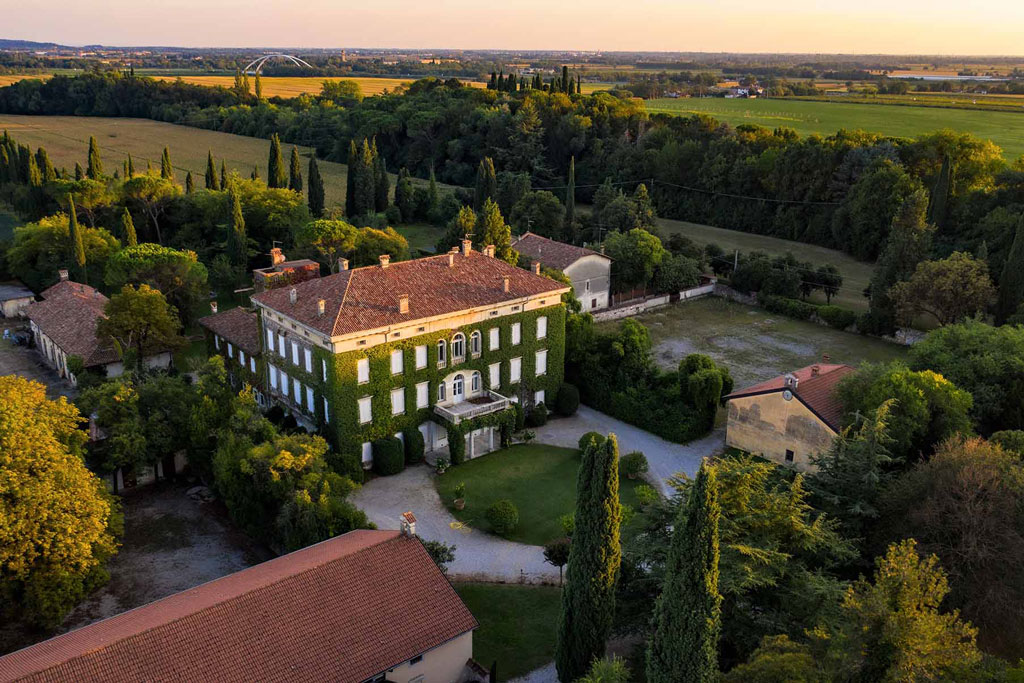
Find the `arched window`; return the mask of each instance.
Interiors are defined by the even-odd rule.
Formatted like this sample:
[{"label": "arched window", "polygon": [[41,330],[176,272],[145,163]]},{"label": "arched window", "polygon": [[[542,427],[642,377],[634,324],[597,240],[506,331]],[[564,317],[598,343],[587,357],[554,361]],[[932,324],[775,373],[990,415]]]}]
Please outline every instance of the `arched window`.
[{"label": "arched window", "polygon": [[480,331],[475,331],[471,333],[470,340],[470,351],[475,356],[481,354],[482,338]]},{"label": "arched window", "polygon": [[451,344],[453,361],[460,359],[464,359],[465,355],[465,335],[460,332],[453,337]]},{"label": "arched window", "polygon": [[446,342],[443,340],[439,340],[437,344],[438,354],[438,364],[441,368],[446,364]]},{"label": "arched window", "polygon": [[478,372],[473,372],[471,380],[471,391],[476,392],[480,391],[481,385],[481,374]]},{"label": "arched window", "polygon": [[456,375],[453,381],[453,399],[464,395],[464,376],[460,374]]},{"label": "arched window", "polygon": [[438,402],[446,400],[446,383],[442,380],[438,385]]}]

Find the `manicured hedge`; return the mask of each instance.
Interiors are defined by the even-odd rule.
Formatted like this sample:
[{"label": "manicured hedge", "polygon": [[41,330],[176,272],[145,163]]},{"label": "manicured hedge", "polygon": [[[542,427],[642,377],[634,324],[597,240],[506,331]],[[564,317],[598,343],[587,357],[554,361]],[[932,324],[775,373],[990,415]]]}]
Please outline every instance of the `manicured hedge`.
[{"label": "manicured hedge", "polygon": [[832,305],[818,307],[817,313],[821,320],[834,329],[844,330],[857,323],[857,313],[848,309]]},{"label": "manicured hedge", "polygon": [[373,459],[373,471],[383,476],[393,475],[403,471],[405,464],[405,457],[404,448],[400,439],[392,436],[374,441],[372,445]]},{"label": "manicured hedge", "polygon": [[644,454],[638,450],[627,454],[621,457],[619,466],[621,474],[632,479],[648,471],[649,467],[648,462]]},{"label": "manicured hedge", "polygon": [[595,442],[596,446],[601,444],[607,439],[604,435],[598,432],[592,431],[586,433],[581,436],[578,442],[578,447],[580,451],[586,450],[591,441]]},{"label": "manicured hedge", "polygon": [[760,306],[769,311],[797,319],[802,320],[812,320],[818,309],[815,305],[794,299],[764,294],[758,294],[758,302]]},{"label": "manicured hedge", "polygon": [[504,499],[495,502],[487,509],[486,516],[488,521],[493,531],[497,534],[504,536],[508,535],[515,531],[518,526],[519,520],[519,515],[516,506],[509,500]]},{"label": "manicured hedge", "polygon": [[564,417],[568,417],[576,413],[578,409],[580,401],[580,396],[579,391],[573,384],[563,383],[559,388],[555,404],[555,409],[558,414]]},{"label": "manicured hedge", "polygon": [[405,458],[406,465],[415,464],[422,462],[425,451],[425,444],[423,436],[418,428],[411,428],[403,431]]},{"label": "manicured hedge", "polygon": [[543,426],[547,423],[548,417],[548,412],[544,403],[540,403],[529,410],[526,416],[525,422],[525,426],[530,427],[538,427]]}]

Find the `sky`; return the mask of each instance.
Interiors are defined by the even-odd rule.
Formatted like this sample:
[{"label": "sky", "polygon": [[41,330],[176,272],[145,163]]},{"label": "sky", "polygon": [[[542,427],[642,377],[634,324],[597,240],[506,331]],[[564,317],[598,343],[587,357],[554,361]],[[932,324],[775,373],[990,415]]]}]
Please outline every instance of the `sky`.
[{"label": "sky", "polygon": [[491,4],[476,0],[36,0],[0,0],[0,37],[68,44],[258,47],[358,47],[556,50],[1014,55],[1024,54],[1024,0],[998,0],[970,3],[959,0],[683,0],[508,0]]}]

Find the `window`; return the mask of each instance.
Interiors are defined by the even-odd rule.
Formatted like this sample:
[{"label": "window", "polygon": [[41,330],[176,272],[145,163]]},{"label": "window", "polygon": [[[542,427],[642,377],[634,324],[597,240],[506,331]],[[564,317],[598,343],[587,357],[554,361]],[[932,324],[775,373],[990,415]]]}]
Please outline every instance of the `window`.
[{"label": "window", "polygon": [[538,405],[545,402],[545,390],[537,390],[534,395],[534,405]]},{"label": "window", "polygon": [[357,380],[359,384],[369,382],[369,360],[366,358],[362,358],[357,361]]},{"label": "window", "polygon": [[794,460],[794,451],[786,448],[785,455],[785,463],[792,463]]},{"label": "window", "polygon": [[312,354],[311,349],[308,348],[304,350],[305,371],[312,374]]},{"label": "window", "polygon": [[278,353],[281,358],[286,358],[285,345],[284,336],[280,333],[277,335],[278,339]]},{"label": "window", "polygon": [[439,340],[437,343],[438,359],[437,364],[439,368],[445,367],[446,363],[446,342],[443,340]]},{"label": "window", "polygon": [[423,657],[423,655],[419,655],[417,656],[412,658],[409,662],[410,665],[414,665],[422,661]]},{"label": "window", "polygon": [[250,355],[249,361],[250,371],[255,374],[256,372],[256,364],[255,359],[251,356]]},{"label": "window", "polygon": [[416,408],[418,409],[427,407],[429,403],[429,382],[421,382],[416,385]]},{"label": "window", "polygon": [[365,442],[362,444],[361,461],[364,467],[365,468],[369,468],[373,461],[372,452],[372,442]]},{"label": "window", "polygon": [[438,402],[444,401],[446,398],[446,383],[442,380],[438,385]]},{"label": "window", "polygon": [[512,324],[511,331],[511,342],[513,346],[519,344],[521,340],[521,323],[517,322]]},{"label": "window", "polygon": [[[372,421],[371,397],[363,397],[358,400],[359,414],[359,420],[360,424],[365,424]],[[364,463],[365,461],[365,455],[364,457]]]},{"label": "window", "polygon": [[491,390],[497,390],[500,386],[500,363],[494,363],[489,366],[489,384]]},{"label": "window", "polygon": [[536,361],[535,374],[538,376],[545,375],[547,368],[547,350],[541,350],[536,352]]},{"label": "window", "polygon": [[453,382],[453,388],[452,390],[453,398],[459,397],[464,395],[464,378],[462,374],[455,375]]},{"label": "window", "polygon": [[481,352],[482,342],[482,334],[478,331],[473,331],[470,337],[470,351],[473,356],[479,356]]},{"label": "window", "polygon": [[234,349],[233,345],[229,342],[227,345],[228,349],[228,357],[230,358],[234,358]]},{"label": "window", "polygon": [[403,370],[403,351],[400,349],[394,349],[390,356],[390,362],[391,374],[394,375],[401,374]]},{"label": "window", "polygon": [[521,377],[521,358],[512,358],[510,362],[510,383],[515,383],[520,381]]},{"label": "window", "polygon": [[499,328],[491,328],[489,331],[489,350],[493,351],[499,349],[500,345],[500,339]]},{"label": "window", "polygon": [[220,348],[220,337],[217,335],[214,336],[215,342],[215,349],[219,350]]},{"label": "window", "polygon": [[289,395],[289,379],[285,372],[279,370],[280,376],[280,381],[282,394],[286,397]]},{"label": "window", "polygon": [[537,339],[542,339],[546,338],[547,330],[547,316],[541,316],[537,318]]},{"label": "window", "polygon": [[306,386],[306,407],[309,412],[312,413],[315,411],[314,397],[314,393],[312,387]]},{"label": "window", "polygon": [[426,345],[420,345],[415,347],[415,365],[416,369],[421,369],[426,367],[427,363],[427,349]]},{"label": "window", "polygon": [[391,397],[391,403],[392,415],[402,415],[405,411],[405,401],[404,388],[396,388],[391,390],[390,399]]},{"label": "window", "polygon": [[460,332],[454,336],[451,343],[452,349],[452,359],[454,363],[465,358],[465,336]]},{"label": "window", "polygon": [[481,388],[481,374],[478,372],[473,372],[471,380],[471,392],[479,392]]},{"label": "window", "polygon": [[322,378],[325,383],[327,380],[327,376],[326,359],[322,359]]},{"label": "window", "polygon": [[298,343],[294,340],[292,343],[292,363],[297,366],[300,364],[300,360],[299,353],[300,349]]},{"label": "window", "polygon": [[267,346],[268,350],[273,351],[275,345],[274,342],[274,333],[270,328],[266,329],[267,342]]},{"label": "window", "polygon": [[590,280],[588,279],[585,284],[585,291],[588,292],[590,291]]},{"label": "window", "polygon": [[324,396],[323,400],[324,420],[325,424],[330,422],[330,411],[328,399]]},{"label": "window", "polygon": [[300,408],[302,405],[301,385],[298,379],[293,379],[294,397],[296,403]]},{"label": "window", "polygon": [[270,385],[272,389],[276,390],[278,385],[277,370],[275,366],[269,365],[269,377]]}]

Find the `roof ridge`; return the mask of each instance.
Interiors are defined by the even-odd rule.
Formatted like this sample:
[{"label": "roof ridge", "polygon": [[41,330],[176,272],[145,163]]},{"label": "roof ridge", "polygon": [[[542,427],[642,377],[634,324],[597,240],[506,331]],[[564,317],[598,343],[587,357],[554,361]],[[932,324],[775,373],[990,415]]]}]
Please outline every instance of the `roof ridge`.
[{"label": "roof ridge", "polygon": [[346,280],[345,288],[333,323],[331,327],[331,333],[334,334],[341,316],[342,312],[344,309],[347,297],[352,280],[357,269],[352,269]]}]

